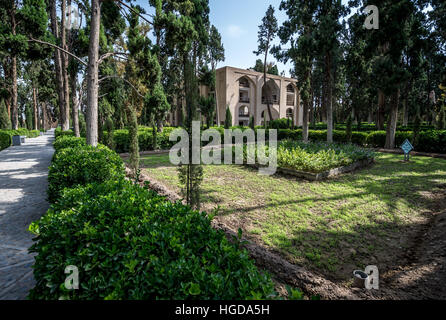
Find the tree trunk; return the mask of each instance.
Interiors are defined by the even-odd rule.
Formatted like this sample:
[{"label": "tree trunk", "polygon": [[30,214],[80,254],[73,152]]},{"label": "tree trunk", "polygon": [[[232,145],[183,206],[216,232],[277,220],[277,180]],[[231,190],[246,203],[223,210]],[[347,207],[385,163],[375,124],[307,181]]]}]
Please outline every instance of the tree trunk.
[{"label": "tree trunk", "polygon": [[[309,92],[305,93],[304,92],[303,107],[303,115],[302,134],[303,140],[304,142],[308,142],[309,138]],[[310,81],[311,73],[311,69],[307,69],[304,82],[307,83]]]},{"label": "tree trunk", "polygon": [[98,142],[98,75],[99,43],[100,21],[100,0],[91,0],[91,9],[92,15],[91,20],[90,31],[89,58],[87,76],[87,99],[86,122],[86,140],[88,145],[97,146]]},{"label": "tree trunk", "polygon": [[80,137],[79,120],[78,107],[79,109],[79,100],[76,89],[77,79],[77,75],[74,73],[71,78],[71,89],[72,109],[72,119],[73,123],[74,133],[76,137]]},{"label": "tree trunk", "polygon": [[6,102],[6,105],[9,119],[10,117],[11,119],[11,100],[9,96],[6,100],[5,98]]},{"label": "tree trunk", "polygon": [[11,121],[13,130],[17,130],[19,126],[18,119],[18,114],[17,95],[18,95],[17,88],[17,58],[15,54],[12,58],[12,106],[11,104],[12,114]]},{"label": "tree trunk", "polygon": [[368,115],[368,124],[371,124],[373,121],[373,114],[372,110],[369,110]]},{"label": "tree trunk", "polygon": [[[62,65],[63,86],[64,94],[64,107],[63,105],[65,118],[62,124],[62,130],[66,131],[70,129],[69,117],[70,113],[69,85],[68,74],[68,55],[65,53],[61,53]],[[66,38],[66,27],[65,29],[66,21],[66,0],[61,0],[61,45],[63,50],[68,50]]]},{"label": "tree trunk", "polygon": [[378,130],[384,130],[385,114],[385,98],[384,93],[380,90],[378,90],[378,109],[377,122]]},{"label": "tree trunk", "polygon": [[38,111],[37,98],[37,94],[36,89],[33,85],[32,91],[33,89],[33,130],[39,130],[38,123]]},{"label": "tree trunk", "polygon": [[407,126],[408,124],[408,104],[407,97],[405,97],[402,103],[403,108],[402,117],[403,126]]},{"label": "tree trunk", "polygon": [[[269,42],[268,40],[265,51],[264,64],[264,83],[263,87],[265,88],[265,91],[268,95],[269,91],[266,86],[267,84],[267,59],[269,48]],[[269,118],[270,123],[273,120],[272,115],[270,104],[268,97],[266,97],[267,107]],[[265,120],[265,125],[266,123],[266,118]]]},{"label": "tree trunk", "polygon": [[387,149],[391,149],[395,148],[395,137],[397,125],[398,117],[398,113],[399,95],[400,91],[399,89],[392,95],[391,108],[388,120],[386,132],[386,143],[385,148]]},{"label": "tree trunk", "polygon": [[[11,69],[12,67],[12,75],[11,73],[12,81],[12,107],[11,105],[12,111],[12,129],[17,130],[19,126],[18,119],[18,105],[17,98],[18,100],[17,94],[18,96],[17,88],[18,84],[17,83],[17,57],[15,53],[11,59],[12,64]],[[16,22],[15,18],[16,4],[13,0],[13,7],[11,13],[12,34],[16,36]]]},{"label": "tree trunk", "polygon": [[[63,75],[62,68],[61,53],[59,50],[55,50],[54,53],[55,70],[56,76],[56,81],[58,93],[59,101],[59,123],[62,127],[64,125],[66,116],[65,116],[64,89]],[[57,38],[59,38],[59,31],[56,10],[56,0],[51,0],[51,8],[50,13],[52,33]]]},{"label": "tree trunk", "polygon": [[333,107],[332,96],[331,73],[331,58],[330,54],[326,54],[326,98],[327,120],[327,143],[333,143]]},{"label": "tree trunk", "polygon": [[43,102],[42,105],[42,128],[45,132],[47,129],[47,121],[48,123],[47,117],[47,113],[46,102]]}]

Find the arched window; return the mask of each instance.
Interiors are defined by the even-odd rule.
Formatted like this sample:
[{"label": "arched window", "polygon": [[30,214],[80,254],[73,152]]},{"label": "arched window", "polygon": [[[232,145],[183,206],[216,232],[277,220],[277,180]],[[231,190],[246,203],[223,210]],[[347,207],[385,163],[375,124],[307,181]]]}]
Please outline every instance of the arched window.
[{"label": "arched window", "polygon": [[291,84],[290,83],[287,87],[287,106],[294,106],[295,104],[295,89],[293,85]]},{"label": "arched window", "polygon": [[265,112],[264,110],[261,114],[261,118],[264,119],[265,117]]},{"label": "arched window", "polygon": [[249,108],[246,106],[241,106],[239,109],[239,117],[249,117]]},{"label": "arched window", "polygon": [[243,77],[239,79],[239,102],[242,103],[250,103],[250,84],[248,78],[244,77]]},{"label": "arched window", "polygon": [[276,82],[272,79],[271,79],[266,82],[266,83],[262,88],[262,104],[280,104],[280,98],[279,100],[280,94],[280,90]]},{"label": "arched window", "polygon": [[239,82],[239,86],[243,88],[250,88],[250,86],[249,82],[247,78],[244,77],[240,79]]},{"label": "arched window", "polygon": [[289,118],[293,118],[293,110],[292,108],[288,108],[286,111],[286,117]]}]

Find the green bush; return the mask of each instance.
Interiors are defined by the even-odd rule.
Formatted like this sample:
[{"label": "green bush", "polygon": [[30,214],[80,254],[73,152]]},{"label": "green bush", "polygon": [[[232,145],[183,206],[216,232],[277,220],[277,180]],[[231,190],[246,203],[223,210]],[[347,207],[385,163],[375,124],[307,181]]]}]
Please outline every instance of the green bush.
[{"label": "green bush", "polygon": [[11,136],[8,132],[0,131],[0,151],[4,149],[9,147],[11,144]]},{"label": "green bush", "polygon": [[38,130],[29,130],[24,128],[20,128],[16,130],[0,130],[0,150],[2,150],[12,145],[12,136],[18,135],[22,136],[26,136],[28,138],[34,138],[40,136],[40,131]]},{"label": "green bush", "polygon": [[59,127],[55,129],[55,138],[58,138],[60,136],[74,136],[74,132],[72,130],[62,131],[63,130]]},{"label": "green bush", "polygon": [[[34,269],[36,285],[30,292],[29,299],[73,299],[92,300],[103,299],[144,300],[167,299],[181,300],[190,299],[204,300],[208,299],[229,300],[273,297],[274,292],[273,285],[268,276],[260,273],[246,251],[239,248],[238,242],[231,244],[222,232],[212,228],[209,217],[204,213],[197,212],[179,203],[172,204],[154,193],[122,179],[118,181],[84,186],[64,191],[58,203],[52,206],[46,215],[29,228],[39,236],[30,251],[37,253]],[[75,265],[79,269],[80,290],[67,291],[63,286],[66,276],[64,270],[67,265]]]},{"label": "green bush", "polygon": [[86,142],[85,138],[77,138],[73,136],[68,136],[60,135],[56,140],[53,145],[56,152],[62,149],[66,148],[70,148],[86,146]]},{"label": "green bush", "polygon": [[298,170],[307,172],[318,173],[335,168],[349,165],[357,161],[374,158],[374,153],[369,150],[350,144],[340,144],[312,143],[306,143],[294,141],[284,141],[279,144],[277,152],[277,162],[279,167]]},{"label": "green bush", "polygon": [[271,120],[269,124],[270,128],[277,129],[289,129],[291,124],[291,123],[288,118],[283,118],[281,119],[277,119],[272,121]]},{"label": "green bush", "polygon": [[51,166],[49,167],[48,186],[48,198],[51,203],[56,202],[63,188],[71,188],[78,185],[83,185],[89,183],[106,181],[124,177],[125,174],[123,160],[114,152],[104,146],[101,145],[97,147],[85,146],[70,148],[65,148],[61,149],[55,153]]},{"label": "green bush", "polygon": [[[152,128],[140,127],[138,130],[138,142],[140,151],[153,151],[153,133]],[[129,133],[127,129],[113,131],[115,147],[116,152],[121,153],[129,153],[129,145],[130,141],[129,137]],[[175,143],[169,141],[169,136],[172,131],[176,129],[172,127],[165,127],[162,132],[158,132],[156,136],[158,148],[162,150],[170,149]],[[107,141],[108,137],[108,132],[104,132],[104,140]]]},{"label": "green bush", "polygon": [[431,130],[429,131],[423,131],[419,133],[416,146],[416,150],[419,151],[437,153],[441,153],[446,154],[446,130]]}]

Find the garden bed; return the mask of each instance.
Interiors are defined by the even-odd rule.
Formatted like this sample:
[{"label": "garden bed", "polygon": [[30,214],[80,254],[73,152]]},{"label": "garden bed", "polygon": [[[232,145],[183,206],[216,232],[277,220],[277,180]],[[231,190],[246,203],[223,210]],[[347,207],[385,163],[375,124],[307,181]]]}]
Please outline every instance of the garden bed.
[{"label": "garden bed", "polygon": [[[314,173],[285,168],[277,168],[277,172],[281,174],[292,176],[312,181],[320,181],[338,176],[342,174],[349,173],[366,167],[374,163],[374,159],[364,159],[354,162],[353,164],[346,166],[332,169],[319,173]],[[257,169],[260,166],[254,165]]]},{"label": "garden bed", "polygon": [[[350,287],[353,271],[372,264],[378,265],[382,279],[382,288],[374,297],[385,297],[402,298],[406,288],[397,289],[400,268],[405,268],[414,262],[414,256],[405,254],[420,243],[419,236],[425,233],[439,207],[445,201],[444,194],[438,199],[431,196],[446,189],[446,162],[441,159],[413,157],[410,163],[402,164],[399,155],[377,154],[376,164],[351,175],[345,175],[335,179],[311,182],[279,176],[259,176],[257,170],[235,165],[204,166],[204,180],[202,186],[202,209],[211,212],[217,208],[214,224],[223,225],[234,232],[241,228],[246,238],[252,243],[280,257],[292,265],[302,267],[314,274],[319,274],[337,284]],[[143,172],[149,181],[156,181],[163,185],[173,194],[179,195],[178,176],[175,167],[170,164],[168,155],[154,155],[142,158],[141,163],[145,168]],[[404,298],[416,297],[415,289]]]}]

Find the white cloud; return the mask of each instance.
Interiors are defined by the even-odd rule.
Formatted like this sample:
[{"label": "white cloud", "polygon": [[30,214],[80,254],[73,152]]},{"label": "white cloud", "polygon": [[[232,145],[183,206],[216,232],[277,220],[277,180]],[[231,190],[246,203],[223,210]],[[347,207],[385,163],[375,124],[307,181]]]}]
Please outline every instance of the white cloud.
[{"label": "white cloud", "polygon": [[239,38],[244,34],[247,32],[240,27],[241,26],[235,25],[229,25],[226,30],[229,37],[234,38]]}]

